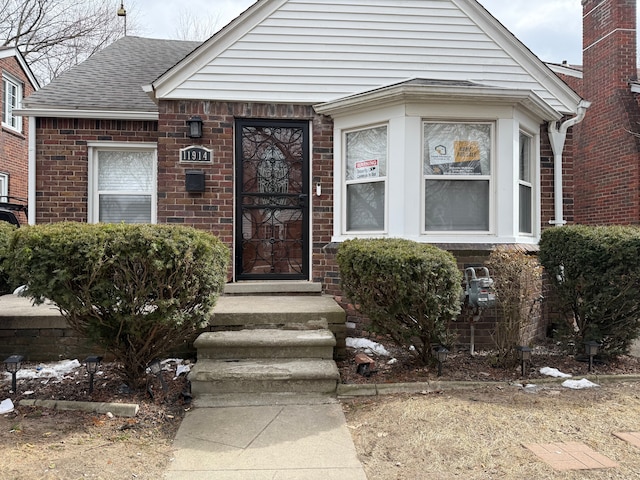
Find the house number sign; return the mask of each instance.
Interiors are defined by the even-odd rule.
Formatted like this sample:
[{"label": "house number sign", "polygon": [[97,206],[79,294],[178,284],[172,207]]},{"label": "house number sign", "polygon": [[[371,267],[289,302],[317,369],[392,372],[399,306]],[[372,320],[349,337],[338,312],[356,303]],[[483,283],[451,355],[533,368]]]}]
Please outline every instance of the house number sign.
[{"label": "house number sign", "polygon": [[203,147],[197,146],[191,146],[180,150],[180,162],[212,162],[212,150],[207,149]]}]

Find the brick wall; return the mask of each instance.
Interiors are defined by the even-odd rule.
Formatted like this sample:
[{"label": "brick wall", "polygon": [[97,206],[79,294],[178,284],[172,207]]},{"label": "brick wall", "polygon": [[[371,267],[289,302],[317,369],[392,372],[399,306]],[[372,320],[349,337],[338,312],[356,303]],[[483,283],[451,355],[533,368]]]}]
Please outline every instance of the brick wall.
[{"label": "brick wall", "polygon": [[575,184],[575,219],[577,223],[592,224],[640,224],[640,206],[638,190],[640,184],[639,139],[630,133],[639,131],[640,112],[635,95],[630,92],[629,81],[637,79],[636,60],[636,0],[583,0],[584,23],[583,32],[583,65],[584,78],[580,94],[592,103],[583,122],[576,127],[575,136],[576,145]]},{"label": "brick wall", "polygon": [[47,223],[63,221],[87,222],[88,170],[88,151],[87,142],[107,141],[120,142],[157,142],[157,122],[147,121],[100,120],[90,119],[44,118],[38,118],[36,124],[36,223]]},{"label": "brick wall", "polygon": [[[22,133],[9,128],[1,127],[0,133],[1,137],[0,144],[0,173],[9,174],[9,196],[17,197],[26,200],[28,196],[28,118],[22,117]],[[15,57],[0,58],[0,78],[3,71],[7,73],[23,82],[23,97],[30,95],[35,90]],[[27,218],[21,213],[20,221],[26,224]],[[0,106],[3,102],[4,96],[3,93],[0,97]]]},{"label": "brick wall", "polygon": [[[319,183],[322,189],[321,198],[312,194],[311,203],[312,239],[312,269],[314,282],[328,279],[326,292],[335,291],[337,282],[334,253],[322,250],[330,241],[332,233],[333,209],[333,122],[327,117],[316,115],[311,106],[276,104],[237,103],[194,101],[161,101],[159,107],[160,113],[158,151],[158,186],[159,190],[158,209],[158,222],[163,223],[179,223],[207,230],[218,236],[229,248],[233,248],[234,188],[234,123],[237,118],[252,119],[289,119],[310,121],[312,138],[311,167],[312,192],[315,192],[315,185]],[[196,164],[179,162],[180,149],[192,145],[203,146],[213,151],[213,162]],[[202,170],[205,174],[205,193],[188,193],[185,187],[185,172],[192,169]],[[196,139],[188,138],[186,121],[195,114],[203,119],[203,138]]]}]

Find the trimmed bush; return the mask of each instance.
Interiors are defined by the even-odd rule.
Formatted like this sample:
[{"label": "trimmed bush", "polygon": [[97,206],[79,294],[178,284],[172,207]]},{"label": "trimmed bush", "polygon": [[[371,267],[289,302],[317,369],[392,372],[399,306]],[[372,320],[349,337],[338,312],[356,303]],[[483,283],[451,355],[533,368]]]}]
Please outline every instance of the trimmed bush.
[{"label": "trimmed bush", "polygon": [[10,280],[9,273],[10,269],[5,266],[5,264],[7,257],[7,251],[10,243],[10,239],[17,227],[7,222],[0,221],[0,294],[10,293],[13,289],[14,283]]},{"label": "trimmed bush", "polygon": [[432,344],[449,344],[448,322],[457,316],[460,310],[461,284],[462,278],[453,255],[432,245],[397,239],[357,239],[347,241],[340,246],[337,256],[343,292],[370,320],[374,330],[390,336],[397,345],[405,347],[414,347],[418,356],[425,363],[432,358]]},{"label": "trimmed bush", "polygon": [[162,225],[146,225],[59,223],[17,229],[11,244],[12,268],[15,274],[27,279],[28,292],[39,304],[46,298],[55,303],[72,328],[112,354],[120,364],[122,377],[132,388],[140,388],[144,383],[146,366],[155,358],[168,353],[192,337],[198,329],[206,325],[212,308],[226,280],[229,251],[219,240],[208,233],[191,228]]},{"label": "trimmed bush", "polygon": [[566,226],[546,230],[541,237],[539,259],[547,271],[559,309],[565,320],[571,343],[577,352],[582,350],[583,341],[595,340],[602,342],[602,352],[614,356],[627,353],[632,343],[640,334],[640,229],[633,227],[614,226],[606,227]]},{"label": "trimmed bush", "polygon": [[493,336],[497,349],[497,364],[506,367],[510,367],[516,364],[518,360],[516,346],[525,345],[527,332],[532,329],[539,315],[539,307],[541,298],[541,288],[542,268],[536,258],[521,252],[510,250],[505,247],[498,247],[490,255],[487,266],[494,281],[494,287],[497,303],[497,317],[495,330]]}]

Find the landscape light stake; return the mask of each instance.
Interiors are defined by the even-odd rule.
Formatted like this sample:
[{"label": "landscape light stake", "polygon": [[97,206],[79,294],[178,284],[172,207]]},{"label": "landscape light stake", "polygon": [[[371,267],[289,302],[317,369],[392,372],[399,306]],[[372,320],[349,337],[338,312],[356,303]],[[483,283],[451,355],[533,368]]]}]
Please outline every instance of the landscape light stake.
[{"label": "landscape light stake", "polygon": [[21,366],[21,363],[24,357],[20,355],[12,355],[4,360],[5,367],[7,372],[11,373],[12,377],[12,390],[15,395],[17,390],[17,386],[16,375]]},{"label": "landscape light stake", "polygon": [[526,366],[527,361],[531,360],[532,349],[526,346],[518,346],[516,347],[518,354],[519,359],[521,362],[521,372],[522,376],[525,376]]},{"label": "landscape light stake", "polygon": [[88,356],[85,360],[85,365],[86,369],[89,374],[89,388],[88,392],[90,395],[93,391],[94,380],[94,376],[97,371],[102,360],[102,356]]},{"label": "landscape light stake", "polygon": [[584,342],[585,349],[585,353],[587,354],[589,358],[588,371],[591,373],[593,365],[593,357],[598,354],[598,351],[601,345],[602,344],[592,340]]},{"label": "landscape light stake", "polygon": [[449,351],[444,346],[440,346],[436,351],[436,358],[438,362],[438,371],[437,375],[439,378],[442,374],[442,364],[446,361]]}]

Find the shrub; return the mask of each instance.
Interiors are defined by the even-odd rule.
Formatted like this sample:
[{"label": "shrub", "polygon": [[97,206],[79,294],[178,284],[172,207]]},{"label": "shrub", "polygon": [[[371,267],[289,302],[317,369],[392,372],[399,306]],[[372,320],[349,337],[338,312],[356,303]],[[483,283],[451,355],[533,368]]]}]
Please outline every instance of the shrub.
[{"label": "shrub", "polygon": [[581,348],[584,341],[593,340],[602,342],[602,352],[614,356],[627,353],[632,343],[640,334],[640,297],[638,293],[640,286],[640,229],[633,227],[612,226],[606,227],[567,226],[545,230],[540,242],[540,261],[547,271],[557,305],[569,328],[574,348]]},{"label": "shrub", "polygon": [[122,377],[132,388],[140,388],[144,381],[146,367],[153,359],[168,352],[191,337],[197,329],[204,326],[226,279],[229,251],[219,240],[206,232],[184,227],[152,225],[58,223],[18,229],[12,240],[12,269],[27,280],[28,292],[40,304],[46,297],[55,303],[72,328],[112,354],[120,364]]},{"label": "shrub", "polygon": [[0,294],[4,294],[12,291],[14,285],[10,278],[8,273],[11,269],[4,266],[7,258],[10,239],[17,227],[7,222],[0,221]]},{"label": "shrub", "polygon": [[505,247],[498,247],[491,254],[486,265],[494,281],[494,287],[497,303],[497,317],[495,331],[493,336],[497,349],[497,363],[508,368],[518,363],[516,347],[525,344],[527,330],[532,327],[539,315],[539,308],[541,297],[541,286],[542,268],[536,258],[521,252],[510,250]]},{"label": "shrub", "polygon": [[452,255],[434,246],[400,239],[357,239],[346,241],[341,245],[337,256],[343,292],[370,319],[373,329],[390,336],[396,344],[406,347],[413,346],[422,361],[427,362],[432,356],[431,346],[436,343],[449,344],[447,325],[460,312],[461,274]]}]

